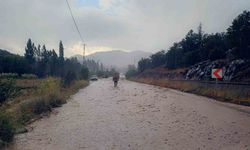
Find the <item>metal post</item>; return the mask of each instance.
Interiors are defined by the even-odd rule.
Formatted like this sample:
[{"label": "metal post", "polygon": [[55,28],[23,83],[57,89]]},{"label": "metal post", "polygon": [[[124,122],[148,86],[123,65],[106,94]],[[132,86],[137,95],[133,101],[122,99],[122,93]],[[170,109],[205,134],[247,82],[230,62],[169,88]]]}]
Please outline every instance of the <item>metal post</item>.
[{"label": "metal post", "polygon": [[86,44],[83,44],[83,65],[85,61],[85,50]]}]

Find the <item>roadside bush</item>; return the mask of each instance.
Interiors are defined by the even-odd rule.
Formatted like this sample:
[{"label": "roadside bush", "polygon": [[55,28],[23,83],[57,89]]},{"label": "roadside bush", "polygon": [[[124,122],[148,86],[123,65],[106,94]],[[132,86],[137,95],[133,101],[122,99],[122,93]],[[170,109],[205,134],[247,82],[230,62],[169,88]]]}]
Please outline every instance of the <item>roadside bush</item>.
[{"label": "roadside bush", "polygon": [[59,96],[54,94],[50,95],[49,95],[48,99],[49,105],[53,108],[57,107],[61,107],[62,105],[66,103],[66,100]]},{"label": "roadside bush", "polygon": [[38,98],[33,101],[31,105],[31,107],[33,111],[33,113],[37,114],[41,114],[43,113],[51,110],[51,108],[48,102],[42,97],[43,98]]},{"label": "roadside bush", "polygon": [[[48,79],[39,80],[39,84],[37,87],[36,91],[27,97],[23,97],[20,101],[16,101],[15,105],[9,105],[6,107],[1,107],[0,110],[0,150],[2,145],[4,146],[13,140],[14,134],[17,134],[27,132],[25,125],[26,125],[42,117],[41,113],[42,114],[46,113],[52,110],[52,108],[59,107],[66,102],[66,98],[67,100],[72,94],[77,92],[80,89],[88,85],[88,81],[82,80],[75,82],[69,87],[63,89],[60,85],[60,78],[46,78]],[[2,112],[7,112],[12,115],[8,115]]]},{"label": "roadside bush", "polygon": [[21,104],[20,107],[20,111],[21,115],[19,121],[20,122],[23,124],[24,124],[33,118],[34,118],[35,115],[39,115],[46,112],[51,111],[52,108],[59,107],[66,103],[66,100],[61,96],[58,95],[60,94],[50,94],[52,95],[43,96],[38,98],[34,98],[26,101]]},{"label": "roadside bush", "polygon": [[68,71],[66,75],[63,80],[63,85],[65,86],[69,86],[72,82],[76,80],[76,76],[75,72],[71,71]]},{"label": "roadside bush", "polygon": [[58,94],[60,91],[60,83],[59,79],[54,78],[50,77],[45,79],[44,79],[39,86],[37,90],[37,93],[40,95],[42,95],[47,94],[45,95]]},{"label": "roadside bush", "polygon": [[22,103],[21,103],[19,107],[20,115],[18,118],[18,122],[22,124],[25,124],[33,118],[34,118],[35,114],[34,113],[34,103],[35,99],[32,99],[25,101]]},{"label": "roadside bush", "polygon": [[8,99],[8,98],[12,98],[10,97],[14,96],[16,90],[14,86],[14,81],[12,80],[0,80],[0,103],[1,103]]},{"label": "roadside bush", "polygon": [[[0,115],[0,141],[2,141],[2,144],[11,142],[13,140],[14,134],[14,128],[11,122],[11,120],[9,116],[1,112]],[[0,146],[1,148],[1,143]]]},{"label": "roadside bush", "polygon": [[125,78],[130,78],[135,76],[139,73],[138,72],[135,66],[132,65],[128,67],[128,71],[127,71],[125,76],[127,77]]},{"label": "roadside bush", "polygon": [[88,68],[84,67],[82,67],[80,71],[80,79],[82,79],[87,80],[89,77],[89,72]]}]

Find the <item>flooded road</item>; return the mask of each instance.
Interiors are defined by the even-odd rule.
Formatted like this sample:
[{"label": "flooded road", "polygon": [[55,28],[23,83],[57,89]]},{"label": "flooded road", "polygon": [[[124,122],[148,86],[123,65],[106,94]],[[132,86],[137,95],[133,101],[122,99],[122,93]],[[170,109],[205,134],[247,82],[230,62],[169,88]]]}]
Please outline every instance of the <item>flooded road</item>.
[{"label": "flooded road", "polygon": [[62,107],[57,109],[49,116],[37,121],[29,126],[30,132],[16,136],[15,143],[11,149],[16,150],[76,150],[80,149],[93,150],[171,150],[215,149],[236,150],[243,150],[250,149],[250,113],[249,115],[250,108],[217,102],[211,99],[164,88],[127,81],[125,80],[121,81],[118,88],[114,88],[111,79],[104,79],[90,84],[87,88],[81,90],[66,104]]}]

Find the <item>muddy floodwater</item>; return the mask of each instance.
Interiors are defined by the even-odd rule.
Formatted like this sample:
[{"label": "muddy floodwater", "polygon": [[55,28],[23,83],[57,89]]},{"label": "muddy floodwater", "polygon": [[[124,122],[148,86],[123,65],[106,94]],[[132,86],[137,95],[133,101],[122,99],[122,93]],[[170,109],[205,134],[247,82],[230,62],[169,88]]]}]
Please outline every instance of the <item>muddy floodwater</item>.
[{"label": "muddy floodwater", "polygon": [[202,149],[215,150],[219,149],[232,150],[245,150],[250,149],[250,107],[246,107],[218,102],[211,99],[164,88],[122,80],[119,84],[117,88],[114,88],[111,79],[103,79],[92,83],[86,88],[81,90],[76,94],[62,107],[54,110],[51,115],[35,122],[28,126],[30,131],[28,133],[17,135],[13,145],[8,149],[15,150],[76,150],[80,149],[93,150],[188,150]]}]

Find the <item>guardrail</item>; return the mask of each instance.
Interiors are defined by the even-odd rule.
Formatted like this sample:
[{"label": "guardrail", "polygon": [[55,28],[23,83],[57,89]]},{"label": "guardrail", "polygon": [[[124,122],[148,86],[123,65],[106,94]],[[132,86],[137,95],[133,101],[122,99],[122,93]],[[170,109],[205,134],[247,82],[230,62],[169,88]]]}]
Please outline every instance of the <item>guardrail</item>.
[{"label": "guardrail", "polygon": [[237,85],[241,86],[239,85],[246,86],[250,86],[250,82],[235,82],[221,81],[212,81],[198,80],[173,80],[165,79],[171,81],[186,82],[193,82],[200,83],[209,84],[213,84],[228,85]]}]

